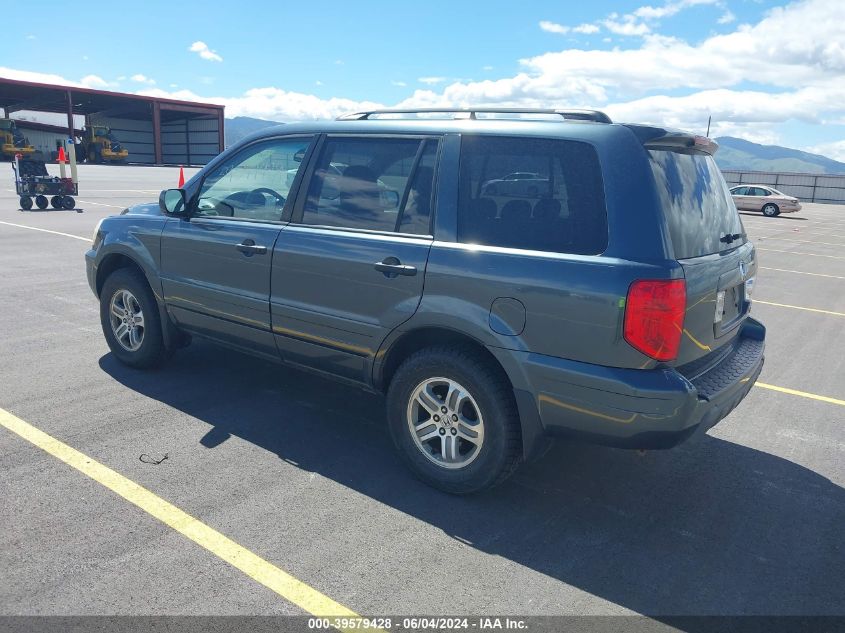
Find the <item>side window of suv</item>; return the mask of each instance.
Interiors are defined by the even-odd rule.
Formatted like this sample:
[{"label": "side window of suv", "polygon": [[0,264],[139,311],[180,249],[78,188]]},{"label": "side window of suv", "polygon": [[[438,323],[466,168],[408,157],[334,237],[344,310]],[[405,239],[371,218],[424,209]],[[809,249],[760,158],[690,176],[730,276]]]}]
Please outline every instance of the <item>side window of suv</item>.
[{"label": "side window of suv", "polygon": [[264,221],[280,221],[292,185],[313,137],[298,137],[274,140],[253,145],[234,155],[213,169],[204,180],[198,199],[196,215],[203,217],[226,217]]},{"label": "side window of suv", "polygon": [[554,139],[466,136],[462,140],[459,192],[458,238],[460,242],[552,252],[580,254],[600,254],[607,246],[607,219],[600,165],[594,148],[587,143]]},{"label": "side window of suv", "polygon": [[328,138],[323,147],[310,182],[302,216],[303,224],[415,234],[429,234],[433,194],[434,167],[438,144],[435,139],[382,138]]}]

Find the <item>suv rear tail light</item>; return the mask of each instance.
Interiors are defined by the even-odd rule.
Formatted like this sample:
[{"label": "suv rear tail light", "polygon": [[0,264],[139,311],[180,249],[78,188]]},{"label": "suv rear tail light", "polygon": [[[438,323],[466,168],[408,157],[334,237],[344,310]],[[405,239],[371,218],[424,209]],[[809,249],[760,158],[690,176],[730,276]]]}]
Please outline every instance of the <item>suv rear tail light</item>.
[{"label": "suv rear tail light", "polygon": [[623,331],[625,340],[637,350],[658,361],[671,361],[677,357],[683,328],[686,304],[685,280],[638,280],[631,284],[627,296]]}]

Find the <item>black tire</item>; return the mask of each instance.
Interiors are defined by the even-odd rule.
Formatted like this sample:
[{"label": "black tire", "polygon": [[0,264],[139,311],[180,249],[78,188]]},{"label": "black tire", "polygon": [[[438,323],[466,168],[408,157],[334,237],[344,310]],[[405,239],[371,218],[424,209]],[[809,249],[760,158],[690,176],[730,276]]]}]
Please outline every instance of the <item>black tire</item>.
[{"label": "black tire", "polygon": [[35,204],[38,208],[42,210],[46,209],[49,204],[47,197],[42,195],[38,195],[35,199]]},{"label": "black tire", "polygon": [[[100,294],[100,316],[103,333],[112,352],[122,363],[135,368],[152,368],[161,364],[168,356],[163,340],[162,330],[157,303],[144,275],[139,270],[128,268],[119,268],[106,279]],[[127,350],[118,340],[111,327],[110,314],[110,307],[113,296],[126,289],[134,296],[141,308],[144,320],[143,337],[139,348],[134,351]]]},{"label": "black tire", "polygon": [[60,196],[56,195],[51,198],[50,201],[51,206],[55,209],[61,209],[62,207],[62,196]]},{"label": "black tire", "polygon": [[[519,417],[511,385],[501,369],[473,350],[443,346],[424,349],[412,355],[401,364],[391,380],[387,396],[388,426],[395,445],[404,461],[417,477],[431,486],[451,494],[469,494],[497,485],[511,475],[519,465],[521,457],[521,437]],[[451,469],[435,464],[417,445],[411,431],[408,416],[409,403],[417,387],[423,382],[436,377],[452,380],[463,386],[473,398],[483,419],[484,439],[476,457],[465,466]]]},{"label": "black tire", "polygon": [[66,210],[70,210],[74,209],[75,205],[75,199],[71,196],[63,196],[61,202],[62,207]]},{"label": "black tire", "polygon": [[762,209],[763,215],[767,217],[775,217],[781,213],[777,205],[773,203],[767,203]]},{"label": "black tire", "polygon": [[19,202],[20,202],[20,206],[22,210],[29,210],[33,207],[33,202],[31,198],[27,196],[21,196]]}]

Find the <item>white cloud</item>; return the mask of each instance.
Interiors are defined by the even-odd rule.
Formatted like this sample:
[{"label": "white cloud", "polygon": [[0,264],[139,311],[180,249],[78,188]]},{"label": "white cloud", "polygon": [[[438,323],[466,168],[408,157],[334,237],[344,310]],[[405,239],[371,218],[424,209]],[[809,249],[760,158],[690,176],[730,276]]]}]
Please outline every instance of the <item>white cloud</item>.
[{"label": "white cloud", "polygon": [[677,0],[668,2],[663,5],[658,7],[648,6],[643,6],[635,10],[632,14],[636,17],[648,20],[655,20],[675,15],[681,11],[694,6],[720,4],[722,0]]},{"label": "white cloud", "polygon": [[568,26],[544,20],[544,21],[539,22],[539,27],[544,31],[557,34],[566,34],[571,32],[583,34],[590,34],[597,33],[600,29],[599,25],[586,23],[573,27]]},{"label": "white cloud", "polygon": [[129,78],[134,82],[141,83],[149,85],[155,85],[156,81],[144,75],[139,73],[140,74],[134,74]]},{"label": "white cloud", "polygon": [[491,65],[486,65],[481,69],[488,72],[493,70],[495,68]]},{"label": "white cloud", "polygon": [[565,34],[570,31],[570,27],[559,24],[551,21],[544,20],[539,22],[539,27],[544,31],[557,34]]},{"label": "white cloud", "polygon": [[31,34],[27,34],[25,39],[29,40],[33,40],[37,39],[35,35]]},{"label": "white cloud", "polygon": [[592,34],[596,33],[600,31],[600,27],[594,24],[582,24],[571,29],[575,32],[583,34]]},{"label": "white cloud", "polygon": [[804,148],[804,151],[823,155],[838,161],[845,162],[845,140],[839,140],[841,141],[830,142]]},{"label": "white cloud", "polygon": [[323,86],[323,82],[319,80],[316,80],[315,83],[316,86]]},{"label": "white cloud", "polygon": [[362,102],[335,97],[323,99],[313,95],[288,91],[273,87],[250,89],[238,97],[207,97],[198,95],[188,90],[168,91],[157,88],[142,90],[139,94],[190,101],[221,104],[226,106],[226,117],[246,116],[284,122],[314,120],[333,119],[342,114],[357,111],[384,108],[383,104],[366,101]]},{"label": "white cloud", "polygon": [[391,85],[398,87],[403,87],[407,86],[407,83],[403,81],[391,81]]},{"label": "white cloud", "polygon": [[446,81],[446,77],[436,76],[429,76],[423,77],[418,78],[418,81],[425,84],[432,85],[438,84]]},{"label": "white cloud", "polygon": [[107,88],[115,85],[106,81],[100,77],[96,75],[91,74],[84,77],[79,82],[84,86],[88,88],[101,89]]},{"label": "white cloud", "polygon": [[645,35],[651,32],[650,27],[643,22],[640,22],[630,15],[626,15],[620,20],[613,18],[609,18],[602,21],[603,26],[612,33],[625,36],[640,36]]},{"label": "white cloud", "polygon": [[196,53],[203,59],[213,61],[222,62],[223,58],[215,51],[211,50],[205,42],[201,41],[196,41],[191,44],[188,50]]},{"label": "white cloud", "polygon": [[54,84],[58,85],[69,86],[83,87],[80,82],[69,80],[59,75],[19,70],[0,66],[0,77],[29,82]]},{"label": "white cloud", "polygon": [[728,24],[733,22],[737,19],[735,15],[731,10],[726,10],[719,18],[717,21],[718,24]]}]

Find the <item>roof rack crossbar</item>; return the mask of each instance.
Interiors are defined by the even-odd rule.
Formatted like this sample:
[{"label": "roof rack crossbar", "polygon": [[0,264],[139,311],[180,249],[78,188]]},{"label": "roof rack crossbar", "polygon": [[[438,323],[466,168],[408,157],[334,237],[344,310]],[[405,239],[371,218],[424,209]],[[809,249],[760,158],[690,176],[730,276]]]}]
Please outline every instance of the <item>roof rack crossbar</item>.
[{"label": "roof rack crossbar", "polygon": [[456,119],[461,118],[476,119],[478,114],[535,114],[558,115],[565,120],[575,120],[590,121],[602,123],[613,123],[608,115],[601,111],[590,109],[537,109],[515,108],[420,108],[418,109],[387,109],[364,111],[347,114],[338,117],[337,121],[367,120],[374,116],[383,115],[441,114],[454,114]]}]

